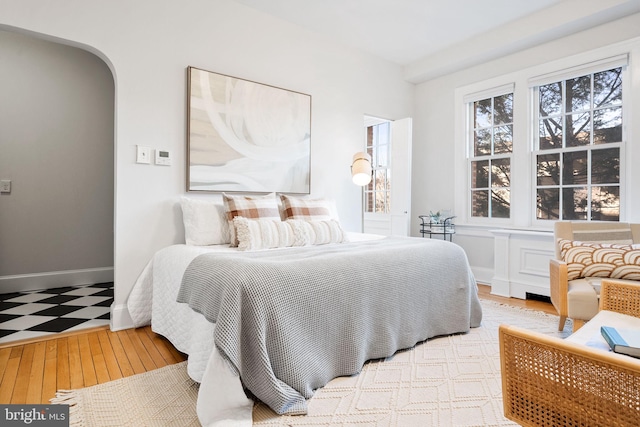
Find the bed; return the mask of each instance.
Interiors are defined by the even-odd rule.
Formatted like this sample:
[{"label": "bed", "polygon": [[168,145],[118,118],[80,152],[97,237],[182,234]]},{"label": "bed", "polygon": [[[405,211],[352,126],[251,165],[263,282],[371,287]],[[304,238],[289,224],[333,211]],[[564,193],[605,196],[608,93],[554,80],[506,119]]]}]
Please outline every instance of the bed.
[{"label": "bed", "polygon": [[233,425],[251,425],[252,397],[261,400],[279,414],[305,414],[307,401],[315,391],[337,376],[357,374],[367,360],[387,357],[434,336],[463,333],[480,324],[482,315],[475,282],[463,250],[455,244],[433,239],[385,237],[348,232],[348,242],[244,252],[227,244],[205,246],[175,245],[159,250],[145,268],[133,288],[126,304],[136,327],[151,324],[153,331],[163,335],[179,350],[188,355],[188,375],[201,383],[197,406],[198,416],[203,425]]}]

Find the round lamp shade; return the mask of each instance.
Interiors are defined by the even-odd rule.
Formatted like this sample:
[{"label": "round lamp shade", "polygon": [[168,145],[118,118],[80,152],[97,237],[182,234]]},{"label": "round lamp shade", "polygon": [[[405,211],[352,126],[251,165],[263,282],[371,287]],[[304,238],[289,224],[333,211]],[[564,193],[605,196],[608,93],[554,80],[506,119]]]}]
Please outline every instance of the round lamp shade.
[{"label": "round lamp shade", "polygon": [[353,157],[353,162],[351,167],[352,173],[352,179],[355,185],[364,186],[370,183],[372,176],[371,158],[369,154],[364,152],[357,152]]}]

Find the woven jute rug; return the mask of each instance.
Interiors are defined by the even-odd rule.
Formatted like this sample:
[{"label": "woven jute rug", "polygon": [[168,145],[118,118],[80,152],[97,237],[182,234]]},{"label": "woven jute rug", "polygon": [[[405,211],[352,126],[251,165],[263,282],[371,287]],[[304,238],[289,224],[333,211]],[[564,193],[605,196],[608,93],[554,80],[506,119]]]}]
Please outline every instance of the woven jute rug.
[{"label": "woven jute rug", "polygon": [[[408,350],[399,352],[387,359],[367,363],[359,375],[336,378],[317,392],[308,404],[308,414],[304,416],[279,416],[261,403],[255,404],[253,413],[254,426],[345,426],[349,425],[370,426],[507,426],[516,425],[503,417],[498,336],[498,326],[502,323],[523,327],[551,335],[565,337],[569,332],[557,332],[558,317],[536,311],[514,308],[483,299],[483,319],[481,327],[472,329],[469,333],[431,339]],[[145,373],[82,389],[58,392],[52,402],[70,404],[71,426],[200,426],[195,411],[198,387],[188,376],[184,362]],[[569,323],[564,331],[572,329]]]}]

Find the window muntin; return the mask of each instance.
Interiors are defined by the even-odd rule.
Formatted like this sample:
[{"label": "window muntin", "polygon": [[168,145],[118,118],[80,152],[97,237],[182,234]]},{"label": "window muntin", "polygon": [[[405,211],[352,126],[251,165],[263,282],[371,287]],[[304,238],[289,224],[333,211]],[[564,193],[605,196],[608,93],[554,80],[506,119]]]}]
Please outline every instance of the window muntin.
[{"label": "window muntin", "polygon": [[373,177],[371,182],[365,187],[365,212],[370,213],[390,213],[390,207],[391,176],[390,163],[390,122],[383,122],[378,124],[366,127],[366,149],[372,160]]},{"label": "window muntin", "polygon": [[620,151],[622,143],[622,66],[610,69],[535,87],[538,117],[535,157],[536,207],[536,220],[606,220],[617,221],[620,217]]},{"label": "window muntin", "polygon": [[513,149],[513,92],[469,103],[471,121],[470,125],[471,131],[470,139],[471,143],[469,168],[470,172],[471,208],[471,216],[479,218],[510,218],[511,180],[511,156]]}]

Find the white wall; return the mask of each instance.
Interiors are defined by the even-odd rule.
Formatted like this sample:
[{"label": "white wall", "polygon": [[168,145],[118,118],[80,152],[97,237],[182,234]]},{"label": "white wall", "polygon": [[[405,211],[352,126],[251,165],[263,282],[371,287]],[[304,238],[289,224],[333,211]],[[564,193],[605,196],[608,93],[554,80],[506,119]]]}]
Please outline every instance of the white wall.
[{"label": "white wall", "polygon": [[[414,121],[414,140],[412,209],[416,214],[451,208],[457,216],[457,234],[453,240],[465,248],[477,278],[484,282],[492,280],[494,265],[494,236],[488,230],[498,228],[511,228],[530,229],[532,225],[531,217],[519,207],[513,208],[517,215],[508,223],[470,224],[456,199],[465,199],[466,177],[456,166],[463,159],[464,123],[459,118],[461,114],[460,88],[480,90],[515,82],[516,103],[527,103],[527,79],[531,72],[544,73],[578,64],[582,61],[606,58],[622,51],[630,52],[629,79],[631,90],[625,100],[625,108],[630,114],[626,123],[627,146],[626,161],[627,204],[622,220],[640,222],[640,187],[634,184],[640,181],[640,171],[628,166],[640,164],[640,143],[634,139],[634,135],[640,135],[640,122],[632,119],[640,108],[640,53],[637,43],[631,42],[621,49],[618,44],[640,36],[640,13],[626,18],[511,55],[420,84],[416,87]],[[524,175],[513,176],[513,181],[526,182],[519,189],[522,193],[513,195],[520,200],[527,199],[530,185],[529,169]],[[526,130],[520,134],[525,138],[514,142],[514,158],[527,157],[528,139]],[[513,119],[526,128],[528,118],[523,116]],[[418,224],[416,220],[411,234],[418,235]],[[541,276],[537,280],[542,284],[547,280]],[[544,229],[551,231],[551,222]],[[549,253],[554,252],[550,245]]]},{"label": "white wall", "polygon": [[[366,54],[341,46],[280,20],[227,0],[144,0],[130,1],[42,0],[36,3],[19,0],[0,0],[0,27],[31,31],[94,51],[108,63],[116,81],[115,130],[115,306],[112,310],[112,326],[116,329],[130,325],[126,313],[121,310],[136,279],[156,250],[184,239],[180,213],[176,201],[185,193],[186,67],[193,66],[312,95],[312,195],[336,197],[341,219],[346,229],[359,230],[361,226],[360,188],[350,183],[349,168],[352,154],[362,147],[364,113],[395,120],[412,115],[413,86],[403,81],[400,67]],[[136,144],[171,150],[174,156],[173,167],[134,164]]]},{"label": "white wall", "polygon": [[113,280],[113,186],[114,84],[111,72],[102,60],[87,51],[9,31],[0,31],[0,179],[12,180],[12,192],[0,194],[0,293],[109,281]]}]

